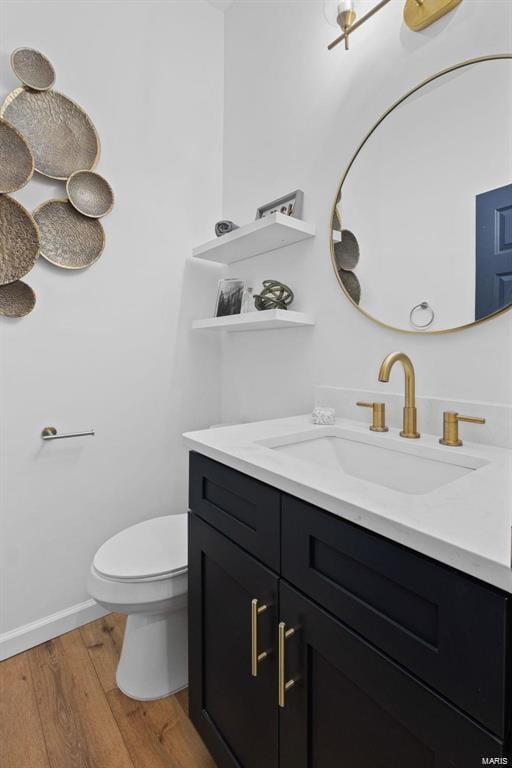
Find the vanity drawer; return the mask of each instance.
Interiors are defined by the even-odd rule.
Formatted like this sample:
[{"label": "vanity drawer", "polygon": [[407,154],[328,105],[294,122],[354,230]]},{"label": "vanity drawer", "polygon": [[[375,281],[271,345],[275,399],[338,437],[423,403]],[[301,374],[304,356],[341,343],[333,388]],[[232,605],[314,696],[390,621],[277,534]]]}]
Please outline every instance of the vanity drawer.
[{"label": "vanity drawer", "polygon": [[405,668],[445,696],[496,734],[505,735],[506,645],[507,597],[495,590],[388,540],[294,498],[282,495],[282,576]]},{"label": "vanity drawer", "polygon": [[279,491],[235,470],[195,452],[190,452],[189,502],[191,511],[210,523],[210,524],[277,572],[280,567],[280,515],[281,495]]}]

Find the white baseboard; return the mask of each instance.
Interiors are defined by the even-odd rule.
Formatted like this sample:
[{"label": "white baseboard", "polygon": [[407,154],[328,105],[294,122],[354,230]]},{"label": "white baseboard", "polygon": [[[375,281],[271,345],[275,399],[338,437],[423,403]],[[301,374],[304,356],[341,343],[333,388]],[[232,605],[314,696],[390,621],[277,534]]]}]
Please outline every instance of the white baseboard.
[{"label": "white baseboard", "polygon": [[8,658],[72,630],[101,617],[109,613],[93,600],[90,599],[53,614],[0,635],[0,661]]}]

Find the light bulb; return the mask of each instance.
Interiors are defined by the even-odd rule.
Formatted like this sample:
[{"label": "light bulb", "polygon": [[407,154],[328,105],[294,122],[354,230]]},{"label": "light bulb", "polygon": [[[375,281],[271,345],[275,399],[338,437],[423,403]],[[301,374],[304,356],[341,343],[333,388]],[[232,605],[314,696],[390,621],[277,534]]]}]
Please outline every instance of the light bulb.
[{"label": "light bulb", "polygon": [[353,0],[341,0],[338,5],[338,12],[337,21],[344,34],[345,44],[345,49],[348,50],[349,46],[349,31],[356,18],[356,14],[354,10],[354,5]]}]

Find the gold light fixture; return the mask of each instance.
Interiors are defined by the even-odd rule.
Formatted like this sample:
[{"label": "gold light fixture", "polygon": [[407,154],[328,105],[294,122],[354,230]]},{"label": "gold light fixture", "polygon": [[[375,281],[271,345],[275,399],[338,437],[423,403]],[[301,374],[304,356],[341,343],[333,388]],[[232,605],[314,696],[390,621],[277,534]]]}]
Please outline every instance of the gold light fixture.
[{"label": "gold light fixture", "polygon": [[349,36],[348,31],[354,23],[356,19],[356,14],[353,7],[353,0],[342,0],[338,5],[338,9],[337,22],[343,31],[345,44],[345,50],[349,50]]},{"label": "gold light fixture", "polygon": [[[412,31],[419,31],[427,27],[455,8],[463,0],[406,0],[403,13],[404,22]],[[379,2],[358,20],[354,8],[354,0],[342,0],[338,5],[337,22],[343,32],[327,46],[330,51],[341,42],[345,41],[345,50],[349,49],[349,37],[352,33],[392,0],[383,0]]]}]

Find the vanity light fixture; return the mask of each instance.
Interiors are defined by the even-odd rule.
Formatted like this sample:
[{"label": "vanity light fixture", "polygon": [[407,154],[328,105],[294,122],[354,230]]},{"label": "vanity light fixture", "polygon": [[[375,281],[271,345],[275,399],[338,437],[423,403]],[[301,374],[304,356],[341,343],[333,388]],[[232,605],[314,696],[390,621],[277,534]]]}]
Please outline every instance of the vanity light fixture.
[{"label": "vanity light fixture", "polygon": [[[403,15],[405,24],[413,31],[420,31],[436,21],[456,7],[463,0],[405,0]],[[342,0],[338,5],[337,21],[343,33],[328,45],[328,50],[331,50],[344,40],[347,51],[349,47],[348,39],[351,34],[386,5],[391,1],[389,0],[382,0],[356,21],[356,14],[353,0]]]},{"label": "vanity light fixture", "polygon": [[356,14],[354,10],[354,5],[353,0],[342,0],[338,5],[338,9],[337,22],[341,28],[344,35],[345,46],[345,50],[349,50],[349,36],[348,31],[353,25],[356,19]]}]

